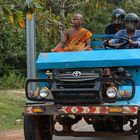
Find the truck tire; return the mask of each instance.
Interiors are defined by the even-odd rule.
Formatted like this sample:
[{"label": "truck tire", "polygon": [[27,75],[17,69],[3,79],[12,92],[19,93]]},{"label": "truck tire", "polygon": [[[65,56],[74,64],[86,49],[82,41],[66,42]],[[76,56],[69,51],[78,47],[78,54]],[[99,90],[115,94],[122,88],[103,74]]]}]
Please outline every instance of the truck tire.
[{"label": "truck tire", "polygon": [[115,117],[112,117],[113,121],[109,120],[110,119],[104,120],[104,124],[106,131],[111,131],[118,132],[122,132],[123,130],[123,118],[118,116],[117,117],[113,116]]},{"label": "truck tire", "polygon": [[105,131],[105,129],[104,125],[103,120],[97,120],[93,122],[93,127],[95,131],[96,132],[101,131]]},{"label": "truck tire", "polygon": [[52,140],[52,135],[53,135],[52,131],[53,132],[51,128],[51,121],[52,123],[50,116],[46,116],[42,115],[44,116],[29,115],[25,115],[24,118],[24,132],[25,140]]},{"label": "truck tire", "polygon": [[[93,124],[94,130],[97,131],[117,131],[115,130],[113,129],[113,125],[110,121],[106,120],[97,120],[99,121],[95,121]],[[119,129],[121,130],[120,127]],[[116,130],[118,131],[120,130]],[[118,125],[118,127],[119,127],[119,126]]]},{"label": "truck tire", "polygon": [[138,125],[137,129],[139,130],[137,130],[138,136],[138,140],[140,140],[140,111],[138,111],[138,112],[137,125]]}]

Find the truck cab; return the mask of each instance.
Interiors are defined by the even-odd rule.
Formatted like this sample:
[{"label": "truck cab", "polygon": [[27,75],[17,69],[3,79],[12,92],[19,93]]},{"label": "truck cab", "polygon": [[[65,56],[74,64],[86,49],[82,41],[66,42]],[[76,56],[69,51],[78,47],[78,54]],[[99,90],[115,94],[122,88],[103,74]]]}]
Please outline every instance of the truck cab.
[{"label": "truck cab", "polygon": [[[53,135],[64,136],[85,136],[89,137],[100,136],[138,135],[138,140],[140,140],[140,107],[140,97],[139,93],[140,89],[140,49],[110,49],[104,48],[100,49],[98,48],[91,51],[68,52],[46,53],[40,53],[36,61],[37,75],[38,79],[28,79],[25,86],[27,100],[24,115],[24,126],[25,140],[44,140],[45,138],[48,140],[52,140]],[[75,124],[82,120],[83,120],[88,124],[93,126],[93,131],[75,131],[71,128]],[[92,41],[92,46],[96,45],[103,44],[101,41]],[[62,130],[57,130],[56,127],[57,122],[62,126]],[[124,127],[125,124],[129,125],[130,129],[125,131]],[[31,90],[29,85],[34,85],[34,90]],[[98,35],[98,37],[102,37],[106,35]]]}]

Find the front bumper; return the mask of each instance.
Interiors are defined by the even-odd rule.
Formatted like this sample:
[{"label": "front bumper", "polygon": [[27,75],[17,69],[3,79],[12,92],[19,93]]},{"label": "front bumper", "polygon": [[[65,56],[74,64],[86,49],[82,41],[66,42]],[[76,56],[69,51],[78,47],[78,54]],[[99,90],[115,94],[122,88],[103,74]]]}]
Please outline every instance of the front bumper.
[{"label": "front bumper", "polygon": [[[61,104],[86,104],[105,103],[110,103],[118,101],[128,101],[132,99],[135,95],[135,83],[133,79],[129,77],[113,78],[100,77],[92,81],[87,81],[87,83],[82,83],[82,89],[81,87],[76,88],[72,87],[63,88],[64,84],[61,88],[60,84],[51,80],[53,79],[28,79],[26,82],[25,87],[25,91],[27,99],[33,101],[39,101],[56,103]],[[121,80],[129,82],[130,85],[128,85],[132,88],[132,92],[131,96],[127,97],[127,98],[118,96],[120,97],[112,99],[111,98],[103,97],[101,89],[102,87],[102,82],[121,81]],[[30,84],[36,84],[35,83],[46,84],[48,85],[44,85],[49,89],[50,89],[50,93],[54,97],[50,99],[46,98],[34,97],[30,96],[29,87]],[[95,84],[90,87],[83,87],[83,86],[88,85],[90,85],[90,82]],[[64,86],[70,86],[65,83],[66,85]],[[59,86],[60,86],[60,88],[56,87]]]},{"label": "front bumper", "polygon": [[55,105],[37,104],[27,104],[25,108],[25,114],[28,115],[132,115],[137,116],[138,114],[138,106],[65,106]]}]

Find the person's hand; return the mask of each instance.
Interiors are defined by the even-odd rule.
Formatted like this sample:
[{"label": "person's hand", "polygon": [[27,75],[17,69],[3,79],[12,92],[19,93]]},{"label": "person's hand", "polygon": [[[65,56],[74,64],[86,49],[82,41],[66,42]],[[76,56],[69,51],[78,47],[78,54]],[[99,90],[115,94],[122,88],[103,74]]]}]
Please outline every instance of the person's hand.
[{"label": "person's hand", "polygon": [[109,45],[109,40],[105,40],[103,43],[104,47],[105,46]]},{"label": "person's hand", "polygon": [[138,43],[137,42],[132,40],[133,39],[129,39],[128,41],[131,46],[136,47],[137,47]]},{"label": "person's hand", "polygon": [[54,49],[51,49],[51,52],[54,52]]}]

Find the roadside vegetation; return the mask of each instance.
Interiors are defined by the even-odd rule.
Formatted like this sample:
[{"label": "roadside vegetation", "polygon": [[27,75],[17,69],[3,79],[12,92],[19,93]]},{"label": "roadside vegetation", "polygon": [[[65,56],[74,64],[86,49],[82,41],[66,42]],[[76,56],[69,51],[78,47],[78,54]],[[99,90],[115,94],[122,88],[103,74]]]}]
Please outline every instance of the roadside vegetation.
[{"label": "roadside vegetation", "polygon": [[15,0],[11,1],[7,0],[0,0],[0,60],[0,88],[20,88],[24,86],[24,82],[26,75],[26,29],[26,17],[31,21],[34,13],[36,17],[36,58],[41,50],[43,52],[48,52],[59,42],[62,35],[65,30],[71,27],[70,20],[74,12],[79,12],[83,14],[85,18],[85,22],[84,27],[90,30],[94,34],[100,33],[104,33],[105,26],[111,21],[111,17],[113,9],[119,7],[125,9],[126,13],[130,12],[134,12],[140,16],[140,7],[139,9],[140,1],[138,0],[32,0],[31,4],[26,4],[24,0]]},{"label": "roadside vegetation", "polygon": [[22,128],[23,126],[23,118],[22,113],[24,110],[24,103],[25,105],[24,100],[25,100],[24,95],[24,90],[0,90],[0,131],[8,130],[11,129],[15,129]]},{"label": "roadside vegetation", "polygon": [[0,90],[5,89],[23,89],[24,87],[25,81],[25,77],[20,74],[21,73],[17,74],[13,72],[10,72],[7,76],[6,74],[1,78],[0,79]]}]

